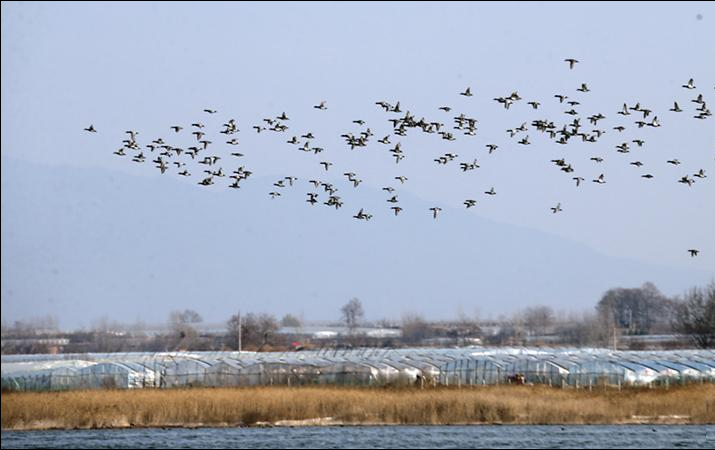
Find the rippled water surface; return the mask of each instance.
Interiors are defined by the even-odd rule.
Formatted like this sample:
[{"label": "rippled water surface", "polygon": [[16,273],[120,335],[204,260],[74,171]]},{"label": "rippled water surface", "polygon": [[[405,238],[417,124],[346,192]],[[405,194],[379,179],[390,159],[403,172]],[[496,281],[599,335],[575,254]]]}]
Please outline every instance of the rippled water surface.
[{"label": "rippled water surface", "polygon": [[426,426],[383,426],[375,427],[247,428],[149,429],[2,432],[2,448],[148,448],[375,448],[379,447],[400,448],[424,447],[445,448],[478,448],[482,447],[523,448],[713,448],[715,441],[715,426]]}]

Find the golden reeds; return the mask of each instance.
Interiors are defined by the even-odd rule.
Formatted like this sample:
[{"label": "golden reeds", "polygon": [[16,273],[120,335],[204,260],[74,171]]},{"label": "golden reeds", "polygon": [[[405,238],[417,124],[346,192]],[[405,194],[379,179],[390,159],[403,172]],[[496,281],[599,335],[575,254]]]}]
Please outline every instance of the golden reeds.
[{"label": "golden reeds", "polygon": [[238,426],[322,418],[318,423],[375,424],[456,424],[479,423],[556,424],[603,424],[645,422],[715,423],[715,385],[707,384],[665,389],[583,390],[550,388],[545,386],[491,386],[469,389],[444,388],[424,389],[400,389],[313,387],[206,388],[151,390],[104,390],[2,394],[2,429],[192,426]]}]

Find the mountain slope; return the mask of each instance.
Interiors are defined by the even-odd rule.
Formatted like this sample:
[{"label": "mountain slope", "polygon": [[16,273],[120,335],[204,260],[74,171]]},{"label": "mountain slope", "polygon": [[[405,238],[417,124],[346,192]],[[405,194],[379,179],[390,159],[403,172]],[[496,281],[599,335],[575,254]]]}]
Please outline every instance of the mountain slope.
[{"label": "mountain slope", "polygon": [[[330,319],[339,317],[339,309],[351,296],[362,299],[368,318],[399,317],[404,311],[415,311],[434,318],[454,317],[459,308],[470,315],[476,308],[483,314],[496,314],[539,303],[567,309],[591,308],[610,286],[635,286],[651,280],[667,294],[676,294],[693,285],[708,282],[712,273],[677,270],[602,255],[580,244],[532,230],[487,220],[472,211],[445,208],[437,221],[431,218],[427,209],[433,205],[406,195],[398,196],[405,213],[393,218],[384,194],[363,186],[357,189],[339,184],[346,206],[338,211],[321,204],[311,206],[303,200],[311,189],[303,180],[273,201],[267,195],[274,180],[250,178],[239,191],[217,186],[205,188],[172,175],[140,176],[117,172],[43,166],[2,158],[2,314],[5,321],[49,313],[56,314],[63,326],[78,326],[103,315],[122,320],[164,321],[171,309],[195,308],[209,321],[222,321],[235,311],[303,312],[306,318]],[[375,217],[368,222],[351,218],[361,206]]]}]

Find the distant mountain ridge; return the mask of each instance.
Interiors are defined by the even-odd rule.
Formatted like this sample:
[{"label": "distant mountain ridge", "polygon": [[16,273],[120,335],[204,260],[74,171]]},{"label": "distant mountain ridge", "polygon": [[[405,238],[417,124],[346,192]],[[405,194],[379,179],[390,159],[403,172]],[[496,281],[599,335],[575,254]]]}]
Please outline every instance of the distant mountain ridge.
[{"label": "distant mountain ridge", "polygon": [[[2,157],[2,316],[8,321],[50,313],[57,315],[63,327],[78,326],[104,315],[122,321],[162,322],[173,309],[195,308],[208,321],[222,321],[238,310],[276,313],[303,313],[307,319],[331,319],[339,317],[339,308],[353,296],[362,299],[368,318],[399,317],[407,310],[437,319],[455,317],[458,310],[492,316],[539,303],[574,310],[593,307],[605,290],[617,286],[637,286],[652,280],[665,294],[677,294],[693,285],[707,283],[714,274],[663,267],[602,255],[586,246],[538,231],[485,219],[470,211],[440,205],[444,211],[433,221],[428,208],[436,206],[403,192],[398,197],[404,212],[395,218],[385,195],[369,187],[340,187],[346,204],[339,212],[321,203],[328,198],[322,191],[315,207],[305,202],[305,193],[313,190],[304,180],[283,189],[284,195],[271,201],[272,179],[253,176],[238,189],[197,186],[197,176],[187,182],[171,174],[143,177],[120,172],[45,166]],[[361,207],[375,216],[368,222],[351,218]]]}]

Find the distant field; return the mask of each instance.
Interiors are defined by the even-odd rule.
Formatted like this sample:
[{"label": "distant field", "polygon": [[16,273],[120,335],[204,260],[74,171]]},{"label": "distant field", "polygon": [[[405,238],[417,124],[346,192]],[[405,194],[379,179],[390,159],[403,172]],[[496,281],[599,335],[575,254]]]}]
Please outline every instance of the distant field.
[{"label": "distant field", "polygon": [[474,423],[555,424],[687,423],[698,424],[715,424],[715,385],[705,384],[666,389],[580,390],[552,388],[544,386],[490,386],[471,389],[444,388],[426,389],[380,389],[376,388],[294,387],[208,388],[154,390],[104,390],[30,393],[2,393],[2,429],[150,427],[180,426],[184,427],[217,426],[366,424],[470,424]]}]

